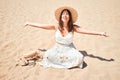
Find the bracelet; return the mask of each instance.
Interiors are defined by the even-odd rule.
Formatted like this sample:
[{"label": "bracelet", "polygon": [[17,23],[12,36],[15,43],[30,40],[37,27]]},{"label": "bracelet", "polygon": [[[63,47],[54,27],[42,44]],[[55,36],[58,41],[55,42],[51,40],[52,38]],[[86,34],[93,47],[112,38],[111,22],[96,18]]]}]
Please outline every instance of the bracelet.
[{"label": "bracelet", "polygon": [[106,32],[104,32],[99,35],[101,36],[105,36]]}]

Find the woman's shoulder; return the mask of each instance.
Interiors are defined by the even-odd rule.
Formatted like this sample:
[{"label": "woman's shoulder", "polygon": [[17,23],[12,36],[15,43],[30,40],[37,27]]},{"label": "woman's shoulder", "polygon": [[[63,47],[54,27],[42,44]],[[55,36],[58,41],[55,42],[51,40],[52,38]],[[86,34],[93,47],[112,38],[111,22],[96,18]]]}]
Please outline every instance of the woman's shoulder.
[{"label": "woman's shoulder", "polygon": [[73,30],[76,31],[76,29],[81,28],[79,25],[73,24]]}]

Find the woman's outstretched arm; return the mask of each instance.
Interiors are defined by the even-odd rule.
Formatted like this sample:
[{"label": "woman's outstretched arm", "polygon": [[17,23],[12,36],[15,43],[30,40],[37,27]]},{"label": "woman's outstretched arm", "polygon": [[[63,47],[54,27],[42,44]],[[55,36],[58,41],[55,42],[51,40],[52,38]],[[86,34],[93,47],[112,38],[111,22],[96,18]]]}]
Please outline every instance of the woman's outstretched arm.
[{"label": "woman's outstretched arm", "polygon": [[105,32],[103,32],[91,31],[84,29],[78,26],[74,26],[74,31],[78,33],[91,35],[98,35],[108,37],[107,33]]},{"label": "woman's outstretched arm", "polygon": [[50,30],[56,30],[56,26],[53,24],[42,24],[30,22],[27,22],[23,25],[28,26],[39,28]]}]

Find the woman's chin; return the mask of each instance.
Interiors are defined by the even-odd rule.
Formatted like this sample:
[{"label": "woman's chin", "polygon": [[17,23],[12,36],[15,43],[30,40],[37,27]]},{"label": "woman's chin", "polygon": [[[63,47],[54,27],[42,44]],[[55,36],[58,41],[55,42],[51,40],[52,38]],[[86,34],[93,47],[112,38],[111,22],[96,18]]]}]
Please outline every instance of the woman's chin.
[{"label": "woman's chin", "polygon": [[64,24],[65,23],[69,22],[67,20],[63,20]]}]

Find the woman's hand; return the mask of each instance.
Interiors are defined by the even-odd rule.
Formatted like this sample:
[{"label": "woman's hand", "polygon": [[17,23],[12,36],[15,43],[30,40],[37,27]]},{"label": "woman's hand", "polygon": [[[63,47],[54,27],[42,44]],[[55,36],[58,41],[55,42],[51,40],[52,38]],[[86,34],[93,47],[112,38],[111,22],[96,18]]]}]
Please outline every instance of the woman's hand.
[{"label": "woman's hand", "polygon": [[29,22],[25,22],[24,25],[25,27],[29,25]]},{"label": "woman's hand", "polygon": [[105,32],[103,32],[99,35],[103,36],[108,37],[108,34]]}]

